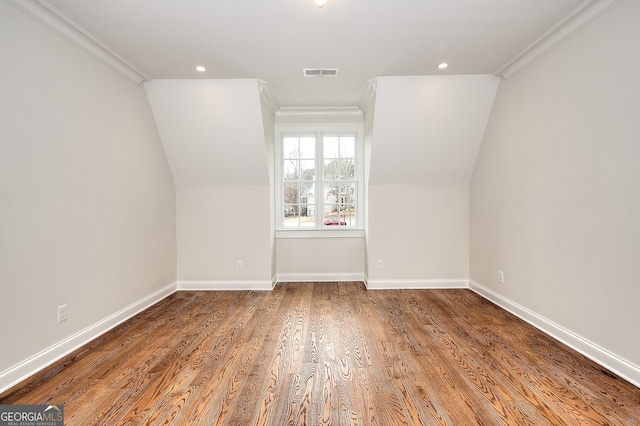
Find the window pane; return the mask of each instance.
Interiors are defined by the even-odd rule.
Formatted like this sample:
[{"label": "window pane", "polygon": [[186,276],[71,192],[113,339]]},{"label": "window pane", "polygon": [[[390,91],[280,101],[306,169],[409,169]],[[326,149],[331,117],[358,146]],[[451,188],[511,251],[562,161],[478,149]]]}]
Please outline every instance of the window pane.
[{"label": "window pane", "polygon": [[316,227],[315,220],[315,204],[301,204],[300,219],[299,226],[304,227]]},{"label": "window pane", "polygon": [[284,208],[285,215],[283,219],[283,225],[286,227],[315,227],[315,205],[300,204],[298,205],[285,205]]},{"label": "window pane", "polygon": [[355,139],[352,135],[348,137],[340,137],[340,158],[355,158]]},{"label": "window pane", "polygon": [[294,217],[298,215],[298,205],[286,204],[285,204],[283,208],[283,212],[285,219],[288,218]]},{"label": "window pane", "polygon": [[345,226],[348,224],[336,213],[332,213],[330,214],[325,214],[323,217],[323,226]]},{"label": "window pane", "polygon": [[286,158],[299,158],[299,138],[295,137],[283,137],[283,156],[286,160]]},{"label": "window pane", "polygon": [[316,148],[315,147],[315,137],[300,137],[300,158],[307,159],[313,159],[316,157],[315,152]]},{"label": "window pane", "polygon": [[341,221],[345,222],[347,226],[357,226],[356,217],[356,213],[355,204],[346,204],[341,206],[340,215]]},{"label": "window pane", "polygon": [[306,204],[309,203],[315,203],[315,185],[312,183],[301,183],[299,187],[299,195],[300,203]]},{"label": "window pane", "polygon": [[341,183],[340,188],[340,199],[337,201],[342,204],[347,203],[354,203],[356,198],[355,189],[355,183]]},{"label": "window pane", "polygon": [[299,204],[299,191],[297,183],[284,183],[283,188],[283,198],[284,204]]},{"label": "window pane", "polygon": [[299,169],[298,165],[299,161],[297,160],[285,160],[283,175],[284,180],[290,181],[299,179]]},{"label": "window pane", "polygon": [[338,179],[339,175],[339,160],[335,159],[328,160],[326,158],[324,161],[324,179]]},{"label": "window pane", "polygon": [[339,159],[340,168],[340,172],[339,177],[343,180],[351,180],[355,179],[355,160],[352,158],[348,159]]},{"label": "window pane", "polygon": [[[299,217],[298,213],[296,213],[284,217],[283,224],[284,227],[290,228],[295,227],[299,227]],[[297,209],[299,207],[297,206],[293,206]]]},{"label": "window pane", "polygon": [[323,226],[356,226],[356,219],[355,208],[353,204],[339,205],[341,204],[330,204],[325,206],[325,210],[323,214]]},{"label": "window pane", "polygon": [[326,182],[324,186],[324,204],[334,204],[338,203],[339,199],[339,186],[337,182]]},{"label": "window pane", "polygon": [[323,226],[356,226],[355,204],[334,204],[332,205],[327,205],[323,217]]},{"label": "window pane", "polygon": [[282,135],[282,156],[279,162],[282,166],[281,176],[282,182],[280,227],[292,229],[304,229],[346,227],[357,227],[356,213],[357,207],[356,187],[358,176],[356,159],[356,147],[357,137],[351,132],[329,135],[317,133],[317,138],[311,129],[309,133],[291,133],[287,136]]},{"label": "window pane", "polygon": [[323,139],[323,158],[339,158],[339,137],[329,136],[325,136]]},{"label": "window pane", "polygon": [[325,195],[323,211],[323,226],[357,226],[355,205],[356,199],[355,182],[326,182],[324,191]]},{"label": "window pane", "polygon": [[301,174],[300,179],[306,181],[311,181],[315,180],[315,160],[301,160]]}]

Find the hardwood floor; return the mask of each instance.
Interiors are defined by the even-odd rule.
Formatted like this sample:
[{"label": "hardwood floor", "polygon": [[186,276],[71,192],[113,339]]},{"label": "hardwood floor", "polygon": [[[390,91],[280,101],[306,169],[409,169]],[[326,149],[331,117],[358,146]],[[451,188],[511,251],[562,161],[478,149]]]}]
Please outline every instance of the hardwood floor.
[{"label": "hardwood floor", "polygon": [[640,425],[640,390],[468,290],[422,290],[366,291],[362,283],[298,283],[277,285],[273,292],[178,292],[0,396],[0,404],[64,404],[66,425],[371,425]]}]

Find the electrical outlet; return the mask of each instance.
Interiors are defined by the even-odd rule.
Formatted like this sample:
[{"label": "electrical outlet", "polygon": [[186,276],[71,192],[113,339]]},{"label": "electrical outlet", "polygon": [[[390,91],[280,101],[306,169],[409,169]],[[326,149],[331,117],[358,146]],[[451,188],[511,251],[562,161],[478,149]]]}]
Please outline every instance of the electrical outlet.
[{"label": "electrical outlet", "polygon": [[244,267],[243,261],[239,260],[240,261],[236,261],[236,269],[237,271],[241,271],[245,268]]},{"label": "electrical outlet", "polygon": [[67,320],[67,305],[65,304],[66,305],[59,306],[57,310],[57,315],[58,321],[59,323]]},{"label": "electrical outlet", "polygon": [[503,271],[498,271],[498,283],[503,284],[504,282],[504,275]]},{"label": "electrical outlet", "polygon": [[378,260],[377,263],[377,269],[384,269],[384,261],[382,260]]}]

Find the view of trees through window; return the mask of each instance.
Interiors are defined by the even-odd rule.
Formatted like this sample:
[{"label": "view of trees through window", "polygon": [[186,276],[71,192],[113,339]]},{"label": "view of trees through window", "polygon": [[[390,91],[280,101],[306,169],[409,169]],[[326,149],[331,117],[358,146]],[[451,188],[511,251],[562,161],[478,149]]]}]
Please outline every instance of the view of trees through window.
[{"label": "view of trees through window", "polygon": [[315,135],[283,136],[283,177],[282,198],[283,224],[285,228],[350,227],[356,227],[356,193],[357,189],[356,166],[356,139],[354,135],[321,135],[319,145]]}]

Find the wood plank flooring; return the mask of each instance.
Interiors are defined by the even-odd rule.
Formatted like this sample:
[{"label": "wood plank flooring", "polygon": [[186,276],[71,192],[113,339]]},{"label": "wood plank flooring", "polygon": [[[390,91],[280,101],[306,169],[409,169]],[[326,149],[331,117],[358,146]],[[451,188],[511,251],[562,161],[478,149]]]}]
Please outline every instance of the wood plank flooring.
[{"label": "wood plank flooring", "polygon": [[468,290],[422,290],[366,291],[362,283],[279,283],[272,292],[177,292],[16,387],[0,396],[0,404],[64,404],[67,425],[531,425],[640,425],[640,390]]}]

